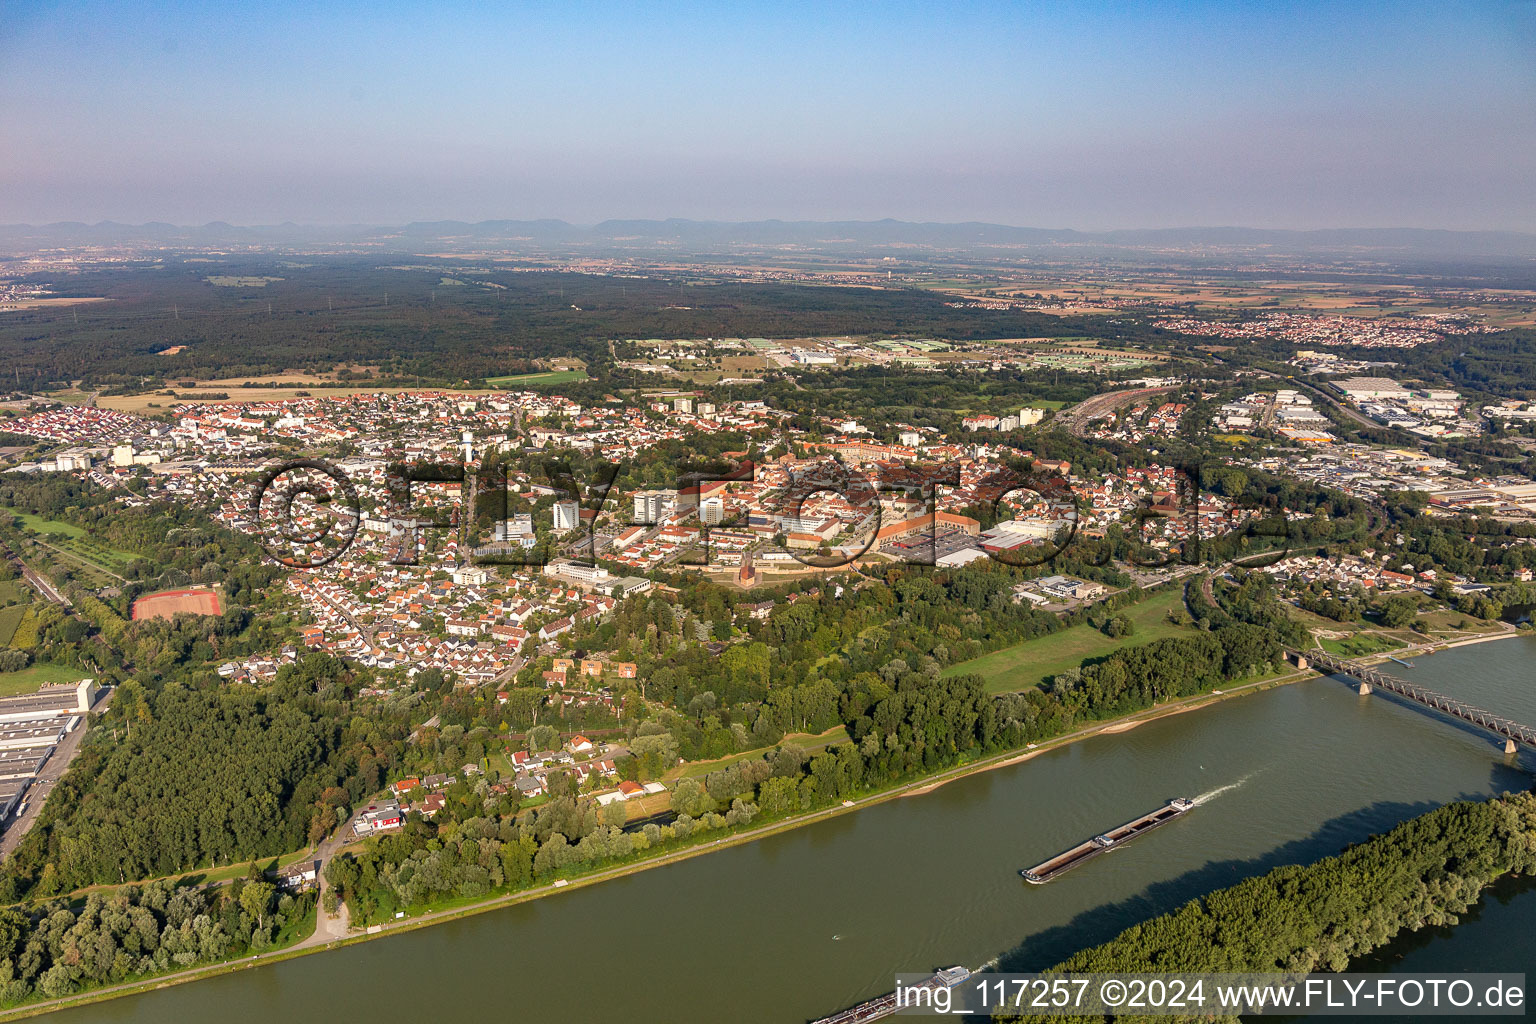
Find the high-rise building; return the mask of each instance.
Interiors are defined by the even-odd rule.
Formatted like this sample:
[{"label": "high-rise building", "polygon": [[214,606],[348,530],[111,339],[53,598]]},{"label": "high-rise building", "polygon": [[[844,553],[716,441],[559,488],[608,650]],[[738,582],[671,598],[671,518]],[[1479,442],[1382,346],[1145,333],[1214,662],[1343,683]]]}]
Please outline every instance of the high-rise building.
[{"label": "high-rise building", "polygon": [[676,492],[671,490],[639,491],[633,496],[633,522],[640,524],[658,524],[672,510],[676,502]]},{"label": "high-rise building", "polygon": [[701,501],[699,509],[699,517],[702,522],[708,525],[716,525],[722,522],[724,518],[725,502],[719,497],[710,497]]},{"label": "high-rise building", "polygon": [[556,531],[563,532],[576,529],[580,521],[580,511],[578,502],[568,500],[557,502],[553,507],[554,526]]}]

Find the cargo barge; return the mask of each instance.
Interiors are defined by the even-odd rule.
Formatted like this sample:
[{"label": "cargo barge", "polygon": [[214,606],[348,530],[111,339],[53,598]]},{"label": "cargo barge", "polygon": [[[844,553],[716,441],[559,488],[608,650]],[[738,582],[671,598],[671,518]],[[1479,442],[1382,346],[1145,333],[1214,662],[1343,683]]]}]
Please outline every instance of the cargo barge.
[{"label": "cargo barge", "polygon": [[[899,1009],[897,992],[892,992],[829,1016],[817,1020],[812,1024],[861,1024],[891,1016]],[[903,988],[901,994],[907,1001],[906,1005],[916,1005],[914,998],[920,999],[922,990],[951,988],[971,977],[972,971],[962,966],[954,966],[939,971],[923,982]]]},{"label": "cargo barge", "polygon": [[1175,798],[1162,807],[1084,842],[1033,867],[1020,871],[1020,875],[1032,884],[1042,884],[1101,854],[1117,848],[1125,843],[1186,813],[1196,805],[1190,798]]}]

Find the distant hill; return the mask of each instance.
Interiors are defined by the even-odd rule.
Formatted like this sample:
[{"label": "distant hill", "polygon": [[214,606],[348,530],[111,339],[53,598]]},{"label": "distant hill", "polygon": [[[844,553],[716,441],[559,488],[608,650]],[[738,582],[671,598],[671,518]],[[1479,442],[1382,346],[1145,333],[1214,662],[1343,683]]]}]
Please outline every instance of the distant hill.
[{"label": "distant hill", "polygon": [[1536,256],[1536,234],[1482,231],[1468,232],[1411,228],[1349,228],[1297,231],[1236,227],[1198,227],[1090,232],[981,223],[917,223],[889,219],[874,221],[789,221],[715,222],[675,219],[659,220],[611,220],[587,227],[553,219],[419,222],[398,226],[359,225],[325,226],[287,224],[237,227],[220,221],[199,226],[64,222],[39,226],[0,224],[0,246],[25,250],[52,246],[139,245],[170,247],[245,246],[366,245],[373,250],[417,250],[428,243],[449,248],[498,244],[533,247],[718,249],[722,247],[802,246],[821,250],[893,246],[953,249],[1004,247],[1144,250],[1259,249],[1283,252],[1376,252],[1423,256],[1490,256],[1524,258]]}]

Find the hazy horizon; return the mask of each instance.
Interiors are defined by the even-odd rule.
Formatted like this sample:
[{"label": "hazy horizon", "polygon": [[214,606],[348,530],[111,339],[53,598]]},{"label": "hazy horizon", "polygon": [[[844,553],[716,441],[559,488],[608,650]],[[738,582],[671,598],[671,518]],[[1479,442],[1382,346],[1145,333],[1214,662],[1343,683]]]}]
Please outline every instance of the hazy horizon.
[{"label": "hazy horizon", "polygon": [[612,219],[970,222],[1094,231],[1225,226],[1294,230],[1373,227],[1536,232],[1536,4],[1500,1],[1454,8],[1423,4],[1283,5],[1237,8],[1202,1],[1123,10],[1108,4],[745,8],[738,5],[651,9],[589,5],[427,11],[388,2],[333,11],[280,2],[260,11],[103,4],[10,6],[0,43],[0,96],[7,102],[7,159],[0,162],[0,223],[399,225],[412,222],[559,219],[585,226]]},{"label": "hazy horizon", "polygon": [[317,231],[349,229],[392,230],[412,225],[461,224],[472,226],[501,223],[537,223],[562,224],[577,230],[591,230],[610,223],[681,223],[724,226],[764,224],[817,225],[897,223],[921,227],[958,227],[970,225],[1093,235],[1128,233],[1223,231],[1290,232],[1444,232],[1456,234],[1512,234],[1536,237],[1536,229],[1488,228],[1443,228],[1412,224],[1331,224],[1300,228],[1268,227],[1252,224],[1179,223],[1153,226],[1125,224],[1089,229],[1067,224],[1019,224],[985,220],[923,221],[896,217],[846,218],[802,218],[767,216],[750,220],[705,219],[680,216],[637,217],[617,216],[585,222],[554,215],[541,217],[430,218],[405,221],[363,220],[348,222],[299,221],[290,218],[282,221],[241,223],[224,218],[182,223],[161,220],[127,221],[115,217],[85,222],[77,219],[31,222],[20,221],[0,223],[0,228],[45,228],[58,225],[81,224],[90,227],[113,225],[132,228],[162,225],[191,231],[221,225],[240,230],[276,230],[286,228]]}]

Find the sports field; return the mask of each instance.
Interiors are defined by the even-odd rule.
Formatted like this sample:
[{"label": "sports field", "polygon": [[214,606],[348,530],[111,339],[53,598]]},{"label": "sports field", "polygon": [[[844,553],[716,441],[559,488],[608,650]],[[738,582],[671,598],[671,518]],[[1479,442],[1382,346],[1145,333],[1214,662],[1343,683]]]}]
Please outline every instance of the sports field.
[{"label": "sports field", "polygon": [[169,619],[175,614],[184,613],[203,615],[218,615],[223,610],[217,593],[208,588],[193,588],[163,591],[143,596],[136,600],[132,607],[131,617],[135,621],[154,618]]}]

